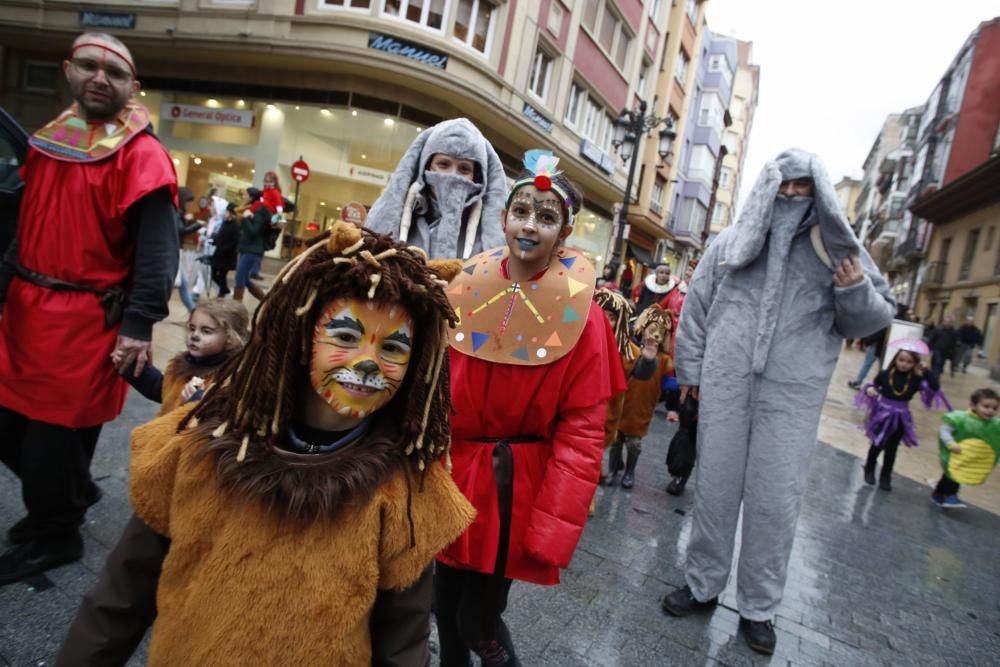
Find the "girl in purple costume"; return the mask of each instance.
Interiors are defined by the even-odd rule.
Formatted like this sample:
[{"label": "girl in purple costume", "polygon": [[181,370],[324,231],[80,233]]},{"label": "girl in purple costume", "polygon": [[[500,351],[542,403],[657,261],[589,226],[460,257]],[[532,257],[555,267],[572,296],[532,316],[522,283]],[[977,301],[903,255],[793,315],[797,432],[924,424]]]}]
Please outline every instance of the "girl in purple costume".
[{"label": "girl in purple costume", "polygon": [[920,357],[915,351],[902,348],[896,353],[888,368],[880,372],[873,382],[864,386],[856,395],[855,405],[867,411],[865,432],[872,442],[864,468],[865,481],[869,484],[876,484],[875,469],[879,453],[883,451],[883,463],[879,479],[879,489],[891,491],[891,476],[898,448],[901,442],[914,448],[918,443],[912,415],[909,408],[909,401],[919,392],[926,407],[930,408],[936,405],[950,406],[941,391],[937,376],[921,362]]}]

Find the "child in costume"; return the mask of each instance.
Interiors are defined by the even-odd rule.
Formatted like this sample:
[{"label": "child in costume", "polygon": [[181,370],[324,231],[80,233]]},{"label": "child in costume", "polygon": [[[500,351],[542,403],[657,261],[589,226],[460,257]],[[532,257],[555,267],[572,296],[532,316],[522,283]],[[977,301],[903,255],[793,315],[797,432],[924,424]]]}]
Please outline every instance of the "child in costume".
[{"label": "child in costume", "polygon": [[940,460],[944,471],[931,496],[931,500],[937,505],[949,509],[966,507],[957,497],[961,485],[979,485],[984,483],[996,465],[1000,452],[1000,421],[997,417],[1000,397],[993,389],[984,388],[972,392],[969,411],[953,411],[943,416],[939,437]]},{"label": "child in costume", "polygon": [[421,132],[409,147],[393,174],[384,192],[373,204],[365,223],[366,227],[420,247],[433,259],[465,258],[504,243],[503,232],[499,224],[506,188],[506,177],[500,160],[492,146],[469,120],[460,118],[442,122]]},{"label": "child in costume", "polygon": [[131,498],[136,514],[110,558],[95,590],[87,596],[56,664],[84,665],[113,656],[122,665],[154,617],[148,665],[423,665],[429,662],[430,565],[433,555],[464,530],[475,514],[444,468],[449,446],[447,331],[455,316],[445,296],[441,275],[452,276],[458,265],[428,267],[421,252],[347,223],[340,223],[284,268],[254,316],[253,335],[241,354],[225,365],[195,408],[183,407],[134,431],[130,472]]},{"label": "child in costume", "polygon": [[[642,345],[642,361],[635,366],[628,379],[621,418],[618,427],[617,438],[609,453],[610,485],[614,485],[617,474],[624,468],[621,487],[630,490],[634,485],[635,468],[641,451],[641,440],[646,435],[661,393],[662,379],[673,370],[672,357],[670,353],[673,335],[673,314],[654,303],[640,313],[635,322],[633,339],[630,343],[633,347],[633,356],[639,357],[639,341]],[[627,453],[627,460],[623,460],[623,447]]]},{"label": "child in costume", "polygon": [[920,352],[926,352],[926,346],[917,339],[900,339],[891,345],[897,350],[888,368],[879,373],[874,382],[863,387],[856,397],[856,405],[867,412],[865,431],[871,442],[864,469],[866,484],[876,484],[875,470],[879,453],[884,455],[878,483],[881,490],[891,491],[891,476],[900,442],[911,448],[918,445],[913,419],[908,402],[919,393],[928,408],[937,400],[947,406],[947,401],[941,393],[937,376],[920,361]]},{"label": "child in costume", "polygon": [[284,209],[284,201],[281,190],[278,175],[273,171],[269,171],[265,173],[260,198],[253,201],[249,208],[251,215],[256,213],[261,207],[265,207],[271,216],[280,215]]},{"label": "child in costume", "polygon": [[488,250],[468,260],[447,292],[460,322],[450,338],[453,479],[478,510],[474,524],[438,556],[435,578],[435,605],[443,666],[467,665],[473,650],[487,667],[520,664],[502,615],[513,578],[545,586],[559,583],[559,570],[568,566],[583,529],[599,475],[606,401],[624,388],[614,340],[607,318],[592,300],[596,272],[583,255],[564,247],[582,200],[572,183],[556,170],[557,160],[549,152],[529,151],[524,162],[528,171],[513,182],[502,217],[507,246]]},{"label": "child in costume", "polygon": [[[150,364],[146,365],[142,373],[136,377],[134,363],[123,372],[122,377],[146,398],[162,405],[158,415],[164,415],[194,397],[230,357],[234,356],[245,344],[249,331],[249,315],[242,303],[220,299],[209,299],[200,302],[190,314],[187,326],[186,349],[176,355],[162,372]],[[119,351],[111,354],[112,363],[119,364]]]},{"label": "child in costume", "polygon": [[[620,293],[607,288],[599,288],[594,293],[593,301],[601,307],[608,319],[615,337],[616,347],[623,371],[623,383],[633,373],[637,360],[637,349],[630,339],[630,323],[634,310],[632,303]],[[622,392],[615,395],[609,400],[606,411],[604,446],[606,451],[615,443],[626,393]],[[603,471],[603,456],[599,483],[603,485],[607,483],[607,476]]]}]

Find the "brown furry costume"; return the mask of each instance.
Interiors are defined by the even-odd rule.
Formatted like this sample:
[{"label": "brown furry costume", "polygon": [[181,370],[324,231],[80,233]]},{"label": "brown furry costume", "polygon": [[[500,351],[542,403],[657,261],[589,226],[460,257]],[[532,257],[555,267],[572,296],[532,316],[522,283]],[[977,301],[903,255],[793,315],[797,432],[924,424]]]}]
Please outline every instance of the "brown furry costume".
[{"label": "brown furry costume", "polygon": [[[197,429],[176,434],[177,412],[136,429],[132,442],[131,499],[138,515],[155,530],[171,539],[157,594],[158,614],[149,651],[149,665],[367,665],[372,661],[368,619],[378,589],[403,589],[415,582],[436,552],[452,541],[471,521],[475,512],[457,489],[441,463],[428,465],[420,493],[406,468],[399,468],[377,487],[370,502],[351,504],[333,521],[295,521],[270,512],[267,501],[237,502],[220,488],[215,460],[202,455]],[[348,461],[361,470],[373,461],[368,440],[327,455],[302,455],[277,451],[269,467],[291,478],[316,465],[336,469]],[[317,504],[340,505],[340,492],[348,482],[313,475],[306,490]],[[270,470],[261,470],[257,476],[243,480],[248,488],[267,487]]]},{"label": "brown furry costume", "polygon": [[[624,401],[624,406],[618,426],[618,431],[624,434],[641,437],[646,435],[661,393],[662,378],[673,371],[673,363],[670,354],[673,324],[673,318],[671,313],[654,304],[642,311],[634,324],[637,335],[649,335],[661,341],[657,356],[657,366],[651,377],[644,379],[635,378],[631,373],[626,375],[628,381]],[[634,342],[629,342],[633,349],[633,358],[638,358],[640,350]]]},{"label": "brown furry costume", "polygon": [[[201,402],[180,408],[133,431],[130,494],[136,514],[112,553],[95,590],[86,596],[56,665],[104,665],[110,654],[128,656],[154,618],[148,665],[321,665],[416,664],[426,663],[431,593],[396,599],[396,607],[381,602],[407,595],[427,582],[431,558],[466,529],[475,513],[445,468],[450,440],[446,326],[456,319],[442,288],[461,264],[428,266],[420,252],[346,223],[337,223],[328,240],[324,237],[286,266],[256,313],[252,338],[244,350],[223,364]],[[310,367],[313,325],[329,300],[343,297],[405,307],[416,327],[409,367],[401,390],[338,448],[322,453],[302,454],[290,450],[289,429],[295,419],[304,374]],[[399,643],[391,635],[406,627],[407,636]],[[396,652],[384,659],[388,645]]]},{"label": "brown furry costume", "polygon": [[170,412],[183,404],[181,393],[186,384],[195,377],[200,377],[208,383],[223,363],[213,366],[196,365],[190,362],[187,352],[181,352],[171,359],[166,368],[163,375],[162,396],[161,408],[157,416],[161,416]]}]

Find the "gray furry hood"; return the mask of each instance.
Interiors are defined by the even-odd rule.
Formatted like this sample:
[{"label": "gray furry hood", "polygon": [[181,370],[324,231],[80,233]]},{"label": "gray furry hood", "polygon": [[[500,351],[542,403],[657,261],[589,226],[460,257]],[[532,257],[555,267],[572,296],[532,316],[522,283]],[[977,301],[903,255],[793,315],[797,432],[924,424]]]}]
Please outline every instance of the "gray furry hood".
[{"label": "gray furry hood", "polygon": [[789,148],[765,164],[745,204],[740,217],[727,236],[724,259],[729,268],[741,268],[751,263],[761,252],[771,231],[775,201],[782,181],[805,177],[812,178],[814,187],[813,202],[810,218],[818,226],[822,243],[817,252],[832,271],[842,260],[851,255],[859,256],[864,254],[861,246],[842,211],[830,177],[817,156],[800,149]]},{"label": "gray furry hood", "polygon": [[[498,155],[479,130],[468,119],[460,118],[442,122],[420,133],[410,146],[392,175],[386,189],[373,205],[366,220],[366,228],[420,245],[427,242],[426,237],[414,232],[432,235],[431,247],[424,247],[433,258],[466,258],[483,250],[505,244],[500,217],[506,191],[505,174]],[[430,158],[438,152],[475,162],[478,166],[476,184],[463,183],[456,177],[444,176],[432,184],[426,183],[425,174]],[[441,218],[427,229],[417,230],[413,213],[422,214],[431,208],[427,199],[431,186],[442,189],[438,194]]]}]

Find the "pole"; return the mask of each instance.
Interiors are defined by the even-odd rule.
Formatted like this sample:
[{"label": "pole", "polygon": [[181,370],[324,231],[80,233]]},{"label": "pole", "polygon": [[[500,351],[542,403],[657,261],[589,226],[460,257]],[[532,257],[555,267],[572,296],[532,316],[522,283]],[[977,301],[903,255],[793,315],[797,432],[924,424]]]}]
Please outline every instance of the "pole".
[{"label": "pole", "polygon": [[[290,242],[288,249],[288,257],[285,259],[290,259],[294,254],[294,248],[296,240],[297,220],[297,215],[299,208],[299,195],[301,183],[297,178],[296,181],[294,207],[292,213]],[[299,160],[303,159],[303,155],[300,155]]]},{"label": "pole", "polygon": [[624,200],[621,211],[614,250],[613,263],[620,268],[622,263],[623,255],[622,245],[625,225],[628,224],[628,215],[631,193],[641,140],[641,134],[637,135],[630,163],[629,170],[626,183]]}]

